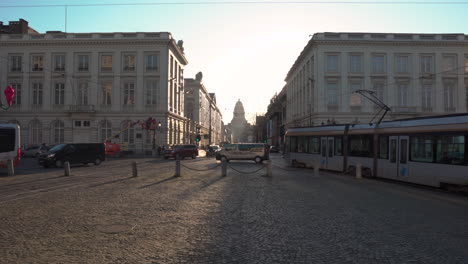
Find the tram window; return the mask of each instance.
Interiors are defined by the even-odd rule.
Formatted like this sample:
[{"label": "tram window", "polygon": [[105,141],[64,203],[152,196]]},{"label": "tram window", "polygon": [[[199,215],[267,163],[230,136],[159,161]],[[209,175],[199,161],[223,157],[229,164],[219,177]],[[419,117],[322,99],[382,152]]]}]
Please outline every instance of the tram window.
[{"label": "tram window", "polygon": [[388,159],[388,143],[389,137],[387,136],[380,136],[379,141],[379,158],[382,159]]},{"label": "tram window", "polygon": [[392,163],[396,163],[396,155],[397,151],[396,147],[397,147],[396,143],[396,139],[392,139],[391,141],[390,150],[390,162]]},{"label": "tram window", "polygon": [[290,152],[297,152],[297,137],[290,137]]},{"label": "tram window", "polygon": [[307,153],[307,144],[306,137],[301,136],[303,137],[298,137],[297,140],[297,152],[302,153]]},{"label": "tram window", "polygon": [[437,140],[437,163],[447,164],[462,165],[465,163],[465,136],[440,136]]},{"label": "tram window", "polygon": [[350,136],[349,141],[349,150],[348,152],[350,156],[361,157],[372,157],[372,136],[370,135],[357,135],[353,136]]},{"label": "tram window", "polygon": [[333,139],[329,139],[328,142],[328,157],[333,157],[334,148]]},{"label": "tram window", "polygon": [[407,152],[408,140],[406,139],[402,139],[400,143],[400,164],[406,164],[407,162]]},{"label": "tram window", "polygon": [[343,152],[342,153],[342,148],[343,144],[342,137],[335,137],[335,155],[341,156]]},{"label": "tram window", "polygon": [[320,138],[316,137],[308,137],[308,153],[316,154],[320,154]]},{"label": "tram window", "polygon": [[411,151],[410,156],[410,160],[412,161],[423,162],[434,162],[434,138],[430,136],[414,136],[410,138],[410,149]]},{"label": "tram window", "polygon": [[326,147],[327,143],[326,140],[322,140],[322,145],[321,143],[322,151],[322,157],[326,157]]}]

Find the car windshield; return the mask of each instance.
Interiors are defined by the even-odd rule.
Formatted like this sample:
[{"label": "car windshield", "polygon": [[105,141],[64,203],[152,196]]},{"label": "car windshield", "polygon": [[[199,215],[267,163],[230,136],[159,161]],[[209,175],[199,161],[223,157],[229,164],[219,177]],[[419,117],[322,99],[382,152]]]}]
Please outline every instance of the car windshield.
[{"label": "car windshield", "polygon": [[57,145],[53,147],[49,150],[49,152],[54,153],[55,153],[63,149],[66,145],[67,144],[61,144]]}]

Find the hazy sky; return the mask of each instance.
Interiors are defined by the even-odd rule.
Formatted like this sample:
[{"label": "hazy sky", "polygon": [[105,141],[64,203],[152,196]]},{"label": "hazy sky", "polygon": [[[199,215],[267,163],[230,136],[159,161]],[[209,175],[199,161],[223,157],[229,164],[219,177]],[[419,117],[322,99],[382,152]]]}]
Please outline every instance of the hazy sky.
[{"label": "hazy sky", "polygon": [[[243,102],[248,120],[252,120],[256,113],[264,113],[271,97],[283,88],[285,76],[313,33],[320,32],[394,32],[417,33],[468,33],[468,1],[460,1],[456,4],[440,1],[429,5],[426,1],[412,1],[421,3],[404,4],[391,1],[384,3],[361,3],[345,4],[334,1],[322,1],[318,3],[294,1],[253,1],[257,4],[236,3],[218,4],[222,1],[184,0],[103,0],[99,1],[79,0],[0,0],[0,6],[15,5],[117,3],[166,3],[161,5],[86,7],[68,7],[67,32],[130,32],[167,31],[172,33],[175,38],[184,40],[185,54],[189,62],[185,72],[185,78],[193,78],[198,71],[203,71],[203,81],[209,92],[216,93],[218,105],[222,112],[225,123],[231,122],[234,105],[239,98]],[[10,8],[0,7],[0,21],[12,21],[22,18],[30,22],[30,26],[41,32],[52,30],[65,30],[65,7],[44,7]]]}]

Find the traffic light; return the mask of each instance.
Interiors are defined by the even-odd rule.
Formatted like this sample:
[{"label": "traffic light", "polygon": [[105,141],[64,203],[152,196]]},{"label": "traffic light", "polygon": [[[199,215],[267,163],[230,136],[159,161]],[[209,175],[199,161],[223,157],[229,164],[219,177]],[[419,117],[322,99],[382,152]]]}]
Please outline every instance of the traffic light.
[{"label": "traffic light", "polygon": [[196,141],[199,142],[201,139],[201,135],[198,134],[196,137]]}]

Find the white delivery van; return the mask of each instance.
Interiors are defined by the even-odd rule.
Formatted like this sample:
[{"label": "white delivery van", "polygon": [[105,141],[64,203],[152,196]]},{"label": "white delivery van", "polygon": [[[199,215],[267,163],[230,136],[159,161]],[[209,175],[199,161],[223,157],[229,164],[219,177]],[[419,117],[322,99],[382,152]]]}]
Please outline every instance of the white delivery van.
[{"label": "white delivery van", "polygon": [[222,149],[216,153],[216,159],[221,161],[238,160],[252,160],[256,162],[256,163],[260,163],[264,160],[269,160],[269,147],[267,144],[259,143],[236,143],[234,144],[228,144],[224,145]]}]

